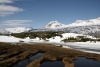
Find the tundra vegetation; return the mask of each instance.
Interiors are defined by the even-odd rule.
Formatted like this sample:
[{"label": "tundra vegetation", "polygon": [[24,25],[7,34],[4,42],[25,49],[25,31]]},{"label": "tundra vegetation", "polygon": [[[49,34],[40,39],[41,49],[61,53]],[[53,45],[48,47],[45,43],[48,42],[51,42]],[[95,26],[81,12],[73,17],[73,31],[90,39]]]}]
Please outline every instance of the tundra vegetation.
[{"label": "tundra vegetation", "polygon": [[[19,38],[23,38],[30,37],[28,38],[33,39],[37,37],[41,40],[42,39],[46,41],[47,41],[47,39],[56,37],[57,36],[62,37],[60,38],[64,37],[61,35],[66,32],[60,31],[41,31],[43,32],[39,31],[41,32],[29,32],[15,33],[7,34],[3,34],[1,35],[12,36]],[[100,38],[99,37],[95,37],[98,39],[92,39],[85,36],[78,36],[76,37],[69,37],[62,40],[64,42],[85,42],[90,41],[93,42],[91,41],[97,42],[95,41],[100,41]]]},{"label": "tundra vegetation", "polygon": [[99,60],[100,62],[100,54],[89,53],[80,51],[67,48],[58,47],[51,44],[25,44],[21,45],[17,44],[16,45],[12,45],[9,43],[0,43],[0,55],[3,54],[5,55],[1,57],[0,58],[0,67],[10,67],[15,64],[18,63],[18,62],[28,58],[35,55],[35,54],[39,52],[43,52],[44,53],[43,56],[40,57],[35,60],[26,66],[29,67],[40,67],[42,62],[45,61],[51,61],[51,60],[53,61],[60,60],[64,63],[64,67],[74,67],[74,60],[76,60],[79,58],[77,57],[83,56],[87,58],[92,59]]},{"label": "tundra vegetation", "polygon": [[11,36],[16,36],[14,37],[22,38],[29,37],[30,39],[38,37],[41,39],[46,39],[47,37],[47,39],[57,36],[63,37],[62,36],[61,34],[64,33],[59,31],[59,32],[45,31],[47,32],[29,32],[17,33],[12,33]]},{"label": "tundra vegetation", "polygon": [[75,37],[69,37],[65,39],[61,40],[64,42],[85,42],[90,41],[90,42],[94,41],[92,42],[100,41],[99,37],[98,39],[92,39],[85,36],[76,36],[78,37],[73,38]]}]

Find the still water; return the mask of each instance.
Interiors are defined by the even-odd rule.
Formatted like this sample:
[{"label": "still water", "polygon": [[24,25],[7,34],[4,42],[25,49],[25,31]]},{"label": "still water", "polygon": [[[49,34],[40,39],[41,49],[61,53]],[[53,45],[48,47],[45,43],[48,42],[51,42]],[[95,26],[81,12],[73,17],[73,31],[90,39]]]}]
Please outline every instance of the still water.
[{"label": "still water", "polygon": [[43,55],[45,53],[37,53],[37,54],[29,58],[19,62],[13,66],[11,67],[25,67],[30,63],[36,59],[37,59]]},{"label": "still water", "polygon": [[44,61],[41,65],[40,67],[64,67],[64,63],[61,61]]},{"label": "still water", "polygon": [[84,57],[79,57],[77,61],[76,59],[74,62],[75,66],[73,67],[100,67],[100,61],[95,60],[91,59],[88,59]]},{"label": "still water", "polygon": [[4,57],[5,55],[6,54],[2,54],[1,56],[0,54],[0,57]]}]

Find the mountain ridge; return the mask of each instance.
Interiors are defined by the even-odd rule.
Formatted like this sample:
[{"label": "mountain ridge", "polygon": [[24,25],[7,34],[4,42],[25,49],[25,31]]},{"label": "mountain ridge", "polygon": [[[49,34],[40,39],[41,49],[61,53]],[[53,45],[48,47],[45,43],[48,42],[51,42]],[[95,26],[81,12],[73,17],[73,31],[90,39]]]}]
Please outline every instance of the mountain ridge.
[{"label": "mountain ridge", "polygon": [[95,19],[83,20],[77,20],[74,22],[70,24],[66,25],[61,23],[57,21],[53,21],[49,22],[47,25],[46,24],[44,28],[54,28],[52,29],[57,28],[62,28],[69,27],[73,26],[71,27],[80,26],[85,26],[96,25],[100,25],[100,17],[99,17]]},{"label": "mountain ridge", "polygon": [[99,32],[100,34],[100,16],[99,18],[87,20],[78,20],[73,23],[66,25],[61,23],[57,21],[52,21],[48,23],[48,24],[43,27],[45,28],[35,29],[31,28],[33,27],[21,27],[11,28],[7,28],[3,30],[0,30],[0,32],[6,33],[10,32],[11,33],[18,33],[32,31],[30,32],[44,31],[53,31],[51,30],[56,31],[62,31],[70,33],[74,33],[85,34],[99,34],[100,36]]},{"label": "mountain ridge", "polygon": [[96,25],[100,25],[100,17],[99,17],[95,19],[85,20],[78,20],[73,23],[72,23],[66,26],[85,26]]}]

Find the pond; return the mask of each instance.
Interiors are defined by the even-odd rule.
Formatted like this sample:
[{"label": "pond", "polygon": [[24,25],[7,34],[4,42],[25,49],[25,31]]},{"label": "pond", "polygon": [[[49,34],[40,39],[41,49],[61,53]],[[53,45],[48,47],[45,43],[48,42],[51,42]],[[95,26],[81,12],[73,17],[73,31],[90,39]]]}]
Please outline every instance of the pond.
[{"label": "pond", "polygon": [[0,54],[0,57],[6,56],[4,55],[6,54],[2,54],[1,56]]},{"label": "pond", "polygon": [[100,61],[95,60],[91,59],[88,59],[84,57],[79,57],[77,61],[76,59],[74,62],[75,66],[73,67],[100,67]]},{"label": "pond", "polygon": [[61,61],[44,61],[43,64],[42,62],[40,67],[64,67],[64,63]]},{"label": "pond", "polygon": [[45,53],[37,53],[37,54],[29,58],[19,62],[13,66],[11,67],[25,67],[30,63],[36,59],[37,59],[43,55]]}]

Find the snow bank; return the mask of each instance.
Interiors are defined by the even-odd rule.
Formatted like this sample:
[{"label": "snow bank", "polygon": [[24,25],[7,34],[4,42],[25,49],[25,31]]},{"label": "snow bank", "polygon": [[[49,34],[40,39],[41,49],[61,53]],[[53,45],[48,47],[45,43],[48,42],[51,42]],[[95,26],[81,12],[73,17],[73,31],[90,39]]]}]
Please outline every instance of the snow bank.
[{"label": "snow bank", "polygon": [[18,38],[11,36],[0,36],[0,42],[19,42],[20,38]]},{"label": "snow bank", "polygon": [[68,48],[66,47],[70,48],[69,47],[74,49],[86,52],[95,53],[96,53],[100,54],[100,42],[95,42],[97,43],[91,42],[77,42],[71,43],[72,42],[68,43],[60,43],[64,46],[68,46],[63,48]]},{"label": "snow bank", "polygon": [[[0,36],[0,42],[19,42],[19,40],[21,40],[25,42],[44,42],[46,41],[42,39],[40,40],[41,39],[37,37],[33,39],[31,39],[28,37],[27,37],[23,39],[21,38],[17,38],[13,36]],[[82,36],[86,36],[90,38],[94,38],[92,36],[80,34],[70,33],[65,33],[61,35],[64,37],[62,37],[58,36],[47,39],[45,39],[49,41],[47,42],[54,42],[59,43],[64,39],[70,37]]]}]

